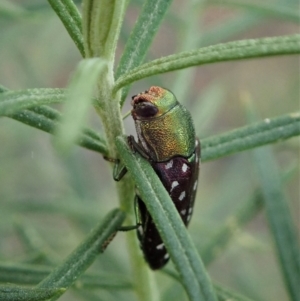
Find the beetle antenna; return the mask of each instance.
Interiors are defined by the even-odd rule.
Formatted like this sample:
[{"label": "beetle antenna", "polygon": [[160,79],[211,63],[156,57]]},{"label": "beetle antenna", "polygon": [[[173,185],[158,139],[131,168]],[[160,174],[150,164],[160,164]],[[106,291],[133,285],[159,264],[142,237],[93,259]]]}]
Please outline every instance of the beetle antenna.
[{"label": "beetle antenna", "polygon": [[129,110],[122,118],[123,120],[127,118],[131,113],[131,110]]}]

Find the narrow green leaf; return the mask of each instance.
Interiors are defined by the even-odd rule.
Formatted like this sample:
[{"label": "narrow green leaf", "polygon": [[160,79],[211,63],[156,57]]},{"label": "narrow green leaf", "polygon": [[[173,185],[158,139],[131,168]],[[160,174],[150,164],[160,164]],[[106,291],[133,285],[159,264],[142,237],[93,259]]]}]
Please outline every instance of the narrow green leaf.
[{"label": "narrow green leaf", "polygon": [[[0,263],[0,282],[5,283],[10,283],[22,285],[36,285],[44,279],[51,273],[52,269],[51,267],[47,266],[29,264],[9,263]],[[113,290],[132,289],[132,284],[128,277],[119,274],[109,273],[107,271],[103,271],[102,273],[82,275],[78,280],[77,279],[74,286],[87,289],[94,288],[92,289],[99,288]]]},{"label": "narrow green leaf", "polygon": [[[58,121],[61,117],[60,113],[52,108],[45,106],[41,106],[26,110],[7,116],[16,120],[33,127],[51,134],[53,134],[55,129],[58,125]],[[83,131],[80,135],[77,144],[88,149],[98,152],[106,156],[108,153],[106,145],[104,138],[90,129],[83,129]]]},{"label": "narrow green leaf", "polygon": [[65,101],[66,97],[65,94],[65,90],[61,89],[41,88],[43,89],[36,89],[20,90],[4,92],[0,94],[0,116],[13,114],[25,109],[46,104],[57,103]]},{"label": "narrow green leaf", "polygon": [[[49,133],[53,133],[55,128],[57,125],[57,121],[61,118],[61,114],[56,110],[50,107],[46,106],[38,106],[13,114],[7,115],[7,116],[33,127]],[[108,155],[105,139],[91,129],[85,128],[78,141],[78,144],[89,149],[102,153],[104,155]],[[8,92],[9,91],[5,86],[0,85],[0,93]]]},{"label": "narrow green leaf", "polygon": [[126,45],[116,72],[116,78],[118,78],[132,69],[140,65],[144,58],[150,45],[151,45],[155,35],[169,7],[173,0],[148,0],[144,2],[142,10],[126,44]]},{"label": "narrow green leaf", "polygon": [[[121,76],[126,73],[130,70],[140,65],[144,59],[146,54],[163,19],[169,7],[173,0],[148,0],[144,2],[142,10],[126,44],[125,48],[119,63],[116,73],[116,77],[117,79]],[[129,89],[124,89],[122,94],[122,104],[125,99]]]},{"label": "narrow green leaf", "polygon": [[123,20],[127,0],[104,0],[100,1],[96,0],[83,0],[83,21],[84,25],[83,29],[88,58],[89,57],[97,57],[104,58],[109,61],[113,61],[121,24]]},{"label": "narrow green leaf", "polygon": [[242,151],[267,144],[276,142],[280,140],[284,140],[300,134],[300,112],[289,114],[255,123],[251,125],[237,129],[227,133],[207,138],[201,140],[202,150],[202,160],[205,161],[211,160],[233,153]]},{"label": "narrow green leaf", "polygon": [[48,300],[54,296],[63,294],[66,290],[63,288],[30,288],[26,287],[6,286],[0,286],[0,300],[5,301],[39,301]]},{"label": "narrow green leaf", "polygon": [[51,272],[51,268],[47,267],[25,264],[1,262],[0,265],[0,282],[5,283],[10,283],[22,285],[34,285],[38,283],[48,276]]},{"label": "narrow green leaf", "polygon": [[[266,210],[266,214],[275,243],[277,253],[286,287],[290,296],[293,301],[300,301],[300,296],[299,284],[300,282],[300,252],[299,243],[297,240],[296,230],[288,206],[288,202],[284,194],[280,177],[276,161],[269,147],[253,150],[254,159],[258,169],[258,174],[262,187],[263,198]],[[252,121],[256,119],[254,110],[250,107],[249,103],[248,110],[249,120]]]},{"label": "narrow green leaf", "polygon": [[80,62],[77,68],[69,86],[69,91],[67,96],[66,103],[63,109],[64,112],[62,121],[57,128],[57,142],[59,147],[63,150],[69,150],[74,141],[78,141],[77,139],[83,126],[89,108],[92,102],[92,98],[95,87],[100,75],[107,66],[104,60],[96,58],[86,59]]},{"label": "narrow green leaf", "polygon": [[85,57],[83,41],[82,30],[82,23],[80,14],[76,6],[72,0],[47,0],[60,19],[64,25],[70,36],[73,40],[77,47],[83,57]]},{"label": "narrow green leaf", "polygon": [[205,47],[191,51],[187,51],[161,58],[142,65],[130,71],[119,78],[115,83],[114,90],[116,92],[121,88],[135,81],[154,75],[168,72],[193,66],[197,66],[210,63],[229,61],[253,58],[268,57],[277,55],[300,54],[300,35],[296,35],[284,36],[280,36],[276,37],[237,41]]},{"label": "narrow green leaf", "polygon": [[92,52],[90,43],[91,41],[91,19],[93,4],[92,6],[93,2],[92,0],[84,0],[82,3],[82,28],[84,43],[84,47],[86,58],[92,57]]},{"label": "narrow green leaf", "polygon": [[140,195],[153,219],[169,253],[169,254],[181,276],[183,284],[189,296],[190,300],[204,301],[216,300],[212,285],[206,272],[196,249],[192,242],[188,233],[176,209],[164,187],[151,167],[148,162],[139,156],[133,154],[128,145],[126,140],[122,137],[117,137],[116,144],[119,152],[122,156],[123,163],[125,164],[134,180]]},{"label": "narrow green leaf", "polygon": [[[38,284],[37,288],[41,288],[62,287],[66,288],[70,287],[83,272],[89,267],[110,241],[117,231],[125,219],[125,215],[120,209],[114,209],[106,217],[88,236],[67,258],[64,262],[53,271],[48,277]],[[51,301],[58,299],[56,297],[51,299]]]}]

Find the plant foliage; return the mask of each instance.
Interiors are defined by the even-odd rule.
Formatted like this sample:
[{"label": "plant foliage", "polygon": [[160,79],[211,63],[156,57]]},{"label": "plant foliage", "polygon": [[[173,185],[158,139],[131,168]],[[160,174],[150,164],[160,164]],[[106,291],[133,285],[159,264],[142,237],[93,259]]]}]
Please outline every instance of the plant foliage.
[{"label": "plant foliage", "polygon": [[[1,25],[12,21],[35,22],[41,17],[55,14],[61,20],[60,31],[64,29],[74,43],[82,57],[65,88],[30,88],[26,86],[16,89],[0,86],[0,113],[2,127],[11,119],[53,135],[55,155],[71,169],[70,183],[76,197],[72,193],[70,198],[60,194],[58,202],[34,201],[30,193],[26,202],[3,201],[2,210],[1,234],[6,233],[12,212],[18,213],[13,223],[18,241],[28,250],[27,255],[7,263],[1,253],[0,272],[0,299],[4,301],[13,300],[57,300],[70,289],[82,300],[107,300],[138,300],[143,301],[170,300],[183,300],[204,301],[265,299],[240,277],[239,289],[228,289],[226,285],[213,283],[222,273],[222,267],[217,267],[218,273],[207,271],[208,265],[221,256],[239,231],[245,231],[246,224],[256,219],[263,207],[273,244],[268,244],[274,252],[284,287],[281,291],[292,301],[300,300],[300,256],[296,230],[288,194],[284,191],[288,181],[294,181],[297,163],[282,172],[272,146],[285,147],[295,153],[294,138],[300,135],[300,111],[284,111],[280,115],[260,120],[254,108],[253,96],[241,91],[240,97],[248,123],[235,124],[231,130],[226,129],[217,134],[212,130],[207,130],[217,119],[217,112],[227,88],[225,82],[216,82],[205,95],[210,101],[198,99],[194,104],[186,101],[187,106],[195,108],[192,112],[196,125],[201,124],[205,112],[209,117],[203,127],[208,133],[201,133],[202,162],[212,161],[231,155],[246,157],[248,152],[256,168],[255,187],[248,195],[239,196],[238,202],[246,198],[238,208],[231,208],[223,224],[219,223],[214,232],[198,223],[200,240],[205,236],[204,243],[197,244],[198,231],[188,234],[168,194],[147,161],[131,151],[124,136],[125,130],[121,112],[131,85],[141,80],[153,79],[157,80],[173,70],[178,76],[174,89],[180,89],[189,97],[195,70],[209,69],[212,64],[255,59],[269,59],[276,63],[279,57],[290,58],[300,54],[300,35],[292,33],[245,39],[234,38],[239,34],[254,28],[268,17],[297,24],[300,20],[295,11],[297,5],[290,0],[288,7],[282,2],[263,4],[241,1],[212,2],[208,1],[192,1],[186,4],[163,0],[145,0],[141,8],[140,1],[116,0],[83,0],[80,7],[78,1],[66,0],[48,0],[48,5],[34,3],[21,6],[7,2],[0,3]],[[113,246],[103,255],[99,256],[116,237],[122,224],[135,225],[133,210],[134,186],[138,189],[169,252],[173,265],[163,270],[169,286],[162,291],[155,275],[149,270],[140,253],[134,232],[126,233],[127,252],[122,245],[119,257],[113,254]],[[111,207],[112,197],[103,190],[97,200],[86,204],[77,199],[89,198],[89,179],[84,167],[77,168],[72,160],[74,143],[103,157],[121,160],[130,173],[116,185],[114,198],[119,200],[119,207],[106,213]],[[85,237],[61,258],[32,224],[26,215],[32,213],[62,215]],[[174,53],[157,57],[150,52],[165,21],[183,34]],[[244,12],[205,31],[205,22],[199,18],[212,5],[223,5]],[[12,162],[3,165],[0,171],[1,197],[6,198],[6,179],[23,168]],[[232,195],[245,184],[234,183],[234,177],[229,173],[223,176],[226,193],[220,192],[221,198],[226,198],[227,191]],[[140,8],[136,23],[130,31],[126,21],[135,6]],[[92,109],[102,124],[101,130],[87,125]],[[84,272],[98,258],[101,263],[98,272]],[[2,45],[7,44],[20,28],[3,36]],[[215,217],[229,210],[219,203]],[[180,4],[185,17],[180,19],[174,10]],[[51,43],[62,51],[57,33]],[[35,77],[33,69],[28,67],[26,77]],[[167,45],[174,41],[174,36],[166,34]],[[236,109],[236,105],[226,103],[225,110]],[[16,146],[22,145],[23,138],[21,131]],[[33,55],[31,64],[38,64],[38,56]],[[110,264],[115,268],[114,272],[106,271]],[[125,48],[119,58],[122,42]],[[3,68],[7,74],[15,71]],[[17,57],[24,57],[21,49]],[[121,262],[129,262],[130,268]],[[108,173],[104,168],[98,172]],[[199,32],[199,21],[203,28]],[[47,200],[47,193],[41,193]],[[208,187],[214,189],[214,183]]]}]

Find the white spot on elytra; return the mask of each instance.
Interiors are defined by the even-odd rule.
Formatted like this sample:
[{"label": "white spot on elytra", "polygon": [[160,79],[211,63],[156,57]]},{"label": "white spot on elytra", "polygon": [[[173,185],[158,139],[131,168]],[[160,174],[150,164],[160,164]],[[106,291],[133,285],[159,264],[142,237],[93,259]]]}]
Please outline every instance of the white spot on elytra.
[{"label": "white spot on elytra", "polygon": [[180,202],[181,201],[185,198],[186,194],[186,192],[185,191],[181,192],[181,193],[179,197]]},{"label": "white spot on elytra", "polygon": [[184,163],[182,166],[182,171],[185,173],[186,172],[188,168],[187,164]]},{"label": "white spot on elytra", "polygon": [[168,257],[170,257],[168,253],[167,252],[164,256],[165,261],[166,260],[170,258]]},{"label": "white spot on elytra", "polygon": [[172,160],[168,162],[165,166],[166,169],[168,169],[172,168],[173,164],[173,160]]},{"label": "white spot on elytra", "polygon": [[194,192],[197,188],[197,183],[198,185],[197,179],[194,184],[193,188]]},{"label": "white spot on elytra", "polygon": [[162,243],[158,245],[157,244],[156,249],[160,250],[164,248],[164,244]]},{"label": "white spot on elytra", "polygon": [[190,206],[188,213],[191,214],[193,210],[192,206],[191,208]]},{"label": "white spot on elytra", "polygon": [[186,209],[184,209],[179,212],[183,215],[187,214],[186,213]]},{"label": "white spot on elytra", "polygon": [[191,218],[191,214],[189,214],[187,218],[188,223],[189,222]]},{"label": "white spot on elytra", "polygon": [[172,191],[175,187],[179,185],[178,181],[173,181],[171,185],[171,188],[170,192],[172,192]]},{"label": "white spot on elytra", "polygon": [[199,143],[198,140],[195,140],[195,147],[197,147]]}]

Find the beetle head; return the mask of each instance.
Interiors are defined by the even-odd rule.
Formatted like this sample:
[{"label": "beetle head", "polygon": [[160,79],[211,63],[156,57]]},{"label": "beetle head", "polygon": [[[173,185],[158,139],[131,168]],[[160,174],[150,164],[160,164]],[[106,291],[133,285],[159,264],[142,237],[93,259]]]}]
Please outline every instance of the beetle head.
[{"label": "beetle head", "polygon": [[133,118],[141,120],[146,119],[155,118],[163,115],[172,109],[178,103],[174,95],[169,91],[160,87],[153,86],[148,90],[132,97],[131,105],[133,106],[131,113]]}]

